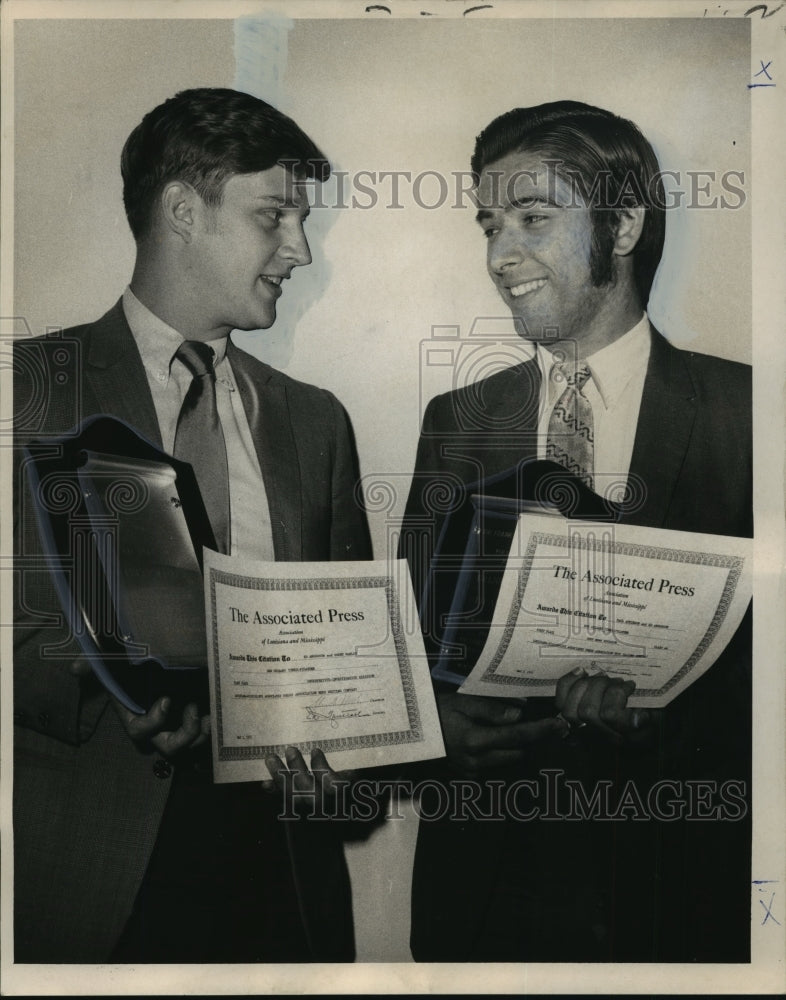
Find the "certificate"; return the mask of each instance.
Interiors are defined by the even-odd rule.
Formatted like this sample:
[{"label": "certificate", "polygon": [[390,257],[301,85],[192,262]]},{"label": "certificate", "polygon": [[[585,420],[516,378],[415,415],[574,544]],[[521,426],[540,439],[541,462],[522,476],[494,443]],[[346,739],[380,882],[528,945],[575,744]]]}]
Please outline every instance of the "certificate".
[{"label": "certificate", "polygon": [[294,744],[304,753],[321,747],[334,771],[407,762],[443,756],[444,748],[406,561],[282,563],[239,560],[204,549],[204,563],[214,772],[217,783],[269,778],[264,758]]},{"label": "certificate", "polygon": [[712,665],[736,631],[751,598],[750,539],[620,525],[570,521],[544,515],[522,514],[518,521],[487,641],[476,664],[460,689],[461,693],[517,697],[554,695],[558,678],[576,667],[635,681],[636,689],[628,701],[629,706],[664,707]]}]

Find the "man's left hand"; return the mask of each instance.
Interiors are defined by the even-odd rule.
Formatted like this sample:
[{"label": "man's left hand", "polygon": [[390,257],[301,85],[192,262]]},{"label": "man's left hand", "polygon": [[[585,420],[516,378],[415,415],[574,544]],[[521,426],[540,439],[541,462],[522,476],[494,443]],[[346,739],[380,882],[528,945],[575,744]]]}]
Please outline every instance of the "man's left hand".
[{"label": "man's left hand", "polygon": [[614,742],[619,742],[626,738],[638,738],[648,730],[652,722],[651,713],[645,709],[627,707],[628,699],[635,689],[635,682],[607,676],[604,672],[590,676],[585,669],[580,668],[559,678],[555,698],[557,711],[569,724],[572,730],[586,726],[603,733]]}]

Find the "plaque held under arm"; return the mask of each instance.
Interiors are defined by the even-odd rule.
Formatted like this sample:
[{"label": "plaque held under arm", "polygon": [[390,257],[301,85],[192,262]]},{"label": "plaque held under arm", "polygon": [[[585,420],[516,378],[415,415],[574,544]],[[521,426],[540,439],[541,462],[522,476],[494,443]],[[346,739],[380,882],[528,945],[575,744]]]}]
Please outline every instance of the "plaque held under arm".
[{"label": "plaque held under arm", "polygon": [[486,642],[501,582],[520,514],[527,512],[612,523],[619,519],[620,507],[594,492],[574,474],[551,460],[532,460],[479,481],[463,485],[443,523],[435,548],[420,605],[421,624],[435,680],[459,686],[469,674]]},{"label": "plaque held under arm", "polygon": [[201,554],[203,545],[216,546],[192,467],[167,455],[121,421],[104,415],[86,419],[77,430],[61,438],[36,441],[27,446],[25,466],[44,552],[64,614],[96,676],[126,707],[138,713],[145,712],[160,695],[169,695],[177,705],[193,700],[206,712],[208,705],[207,663]]}]

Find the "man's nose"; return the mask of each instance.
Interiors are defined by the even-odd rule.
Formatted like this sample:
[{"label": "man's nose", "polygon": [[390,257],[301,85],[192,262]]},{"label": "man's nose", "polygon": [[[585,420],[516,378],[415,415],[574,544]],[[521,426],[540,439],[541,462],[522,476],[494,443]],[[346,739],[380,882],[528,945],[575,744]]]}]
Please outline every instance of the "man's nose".
[{"label": "man's nose", "polygon": [[501,276],[509,269],[520,264],[527,254],[527,247],[519,234],[503,229],[492,242],[489,249],[488,260],[489,267],[496,275]]},{"label": "man's nose", "polygon": [[302,227],[302,225],[286,233],[279,248],[279,254],[287,260],[294,266],[306,265],[311,263],[312,259],[309,245]]}]

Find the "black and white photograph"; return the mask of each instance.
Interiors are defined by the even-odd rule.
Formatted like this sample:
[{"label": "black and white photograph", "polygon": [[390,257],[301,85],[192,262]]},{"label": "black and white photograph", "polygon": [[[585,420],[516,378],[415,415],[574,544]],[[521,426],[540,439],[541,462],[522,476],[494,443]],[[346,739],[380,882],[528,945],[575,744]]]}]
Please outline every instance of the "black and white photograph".
[{"label": "black and white photograph", "polygon": [[2,696],[2,992],[11,995],[350,993],[782,993],[786,988],[785,507],[783,154],[786,3],[474,2],[470,0],[89,2],[9,0],[2,6],[1,518]]}]

